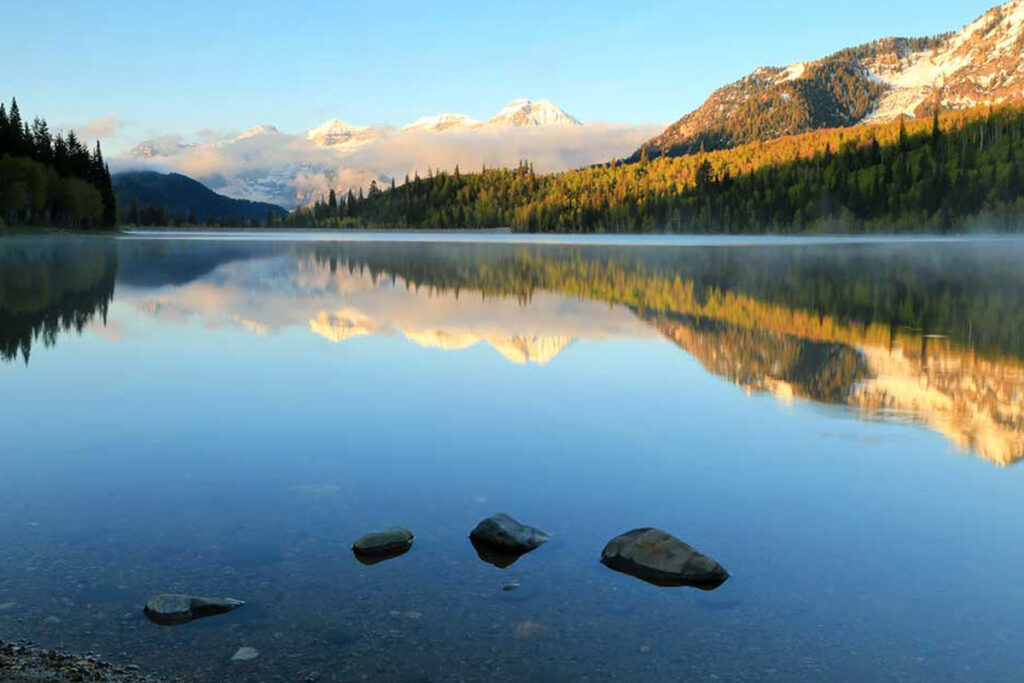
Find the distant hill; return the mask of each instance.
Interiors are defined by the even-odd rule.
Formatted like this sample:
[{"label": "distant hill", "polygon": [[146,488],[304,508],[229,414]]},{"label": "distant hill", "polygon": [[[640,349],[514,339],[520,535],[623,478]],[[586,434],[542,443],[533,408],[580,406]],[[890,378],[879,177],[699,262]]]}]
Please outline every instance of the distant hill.
[{"label": "distant hill", "polygon": [[826,128],[888,122],[903,116],[912,119],[930,116],[937,103],[940,111],[959,110],[1024,100],[1019,78],[1024,69],[1024,0],[1013,0],[994,8],[959,31],[928,38],[889,38],[838,52],[823,59],[784,67],[763,67],[713,93],[704,104],[668,127],[663,133],[645,143],[629,160],[638,161],[644,151],[648,157],[677,156],[721,149]]},{"label": "distant hill", "polygon": [[112,179],[113,188],[123,215],[127,216],[134,202],[138,210],[161,209],[168,217],[186,219],[192,216],[199,222],[254,219],[265,221],[269,215],[286,216],[287,210],[275,204],[230,198],[214,192],[198,181],[177,173],[166,174],[150,171],[135,171],[115,174]]}]

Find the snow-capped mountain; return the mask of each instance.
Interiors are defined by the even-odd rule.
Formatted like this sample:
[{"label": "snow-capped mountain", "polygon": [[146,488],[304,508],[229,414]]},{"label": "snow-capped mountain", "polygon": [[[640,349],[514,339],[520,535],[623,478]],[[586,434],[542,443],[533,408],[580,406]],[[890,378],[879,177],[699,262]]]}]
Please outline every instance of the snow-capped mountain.
[{"label": "snow-capped mountain", "polygon": [[377,137],[376,131],[371,126],[358,126],[347,123],[339,119],[330,119],[306,133],[306,138],[318,146],[326,148],[352,148],[363,144]]},{"label": "snow-capped mountain", "polygon": [[437,133],[449,131],[460,131],[476,129],[485,124],[467,115],[454,113],[441,113],[443,114],[423,116],[413,122],[402,127],[400,132],[426,132]]},{"label": "snow-capped mountain", "polygon": [[132,159],[149,160],[164,156],[169,156],[180,153],[190,148],[192,145],[185,143],[177,136],[166,136],[158,138],[145,140],[135,145],[126,152],[125,156]]},{"label": "snow-capped mountain", "polygon": [[400,128],[387,125],[361,126],[332,118],[309,130],[298,132],[282,131],[268,124],[254,126],[243,132],[211,138],[207,135],[191,140],[175,136],[144,141],[115,161],[118,169],[175,171],[196,179],[217,192],[235,198],[269,202],[290,208],[305,205],[328,196],[331,189],[340,194],[368,189],[373,182],[382,187],[405,176],[445,168],[513,165],[528,157],[542,172],[562,170],[622,156],[651,134],[651,128],[603,124],[587,127],[548,100],[514,99],[486,123],[464,114],[450,112],[422,117]]},{"label": "snow-capped mountain", "polygon": [[535,127],[550,126],[577,126],[581,125],[580,121],[571,116],[547,99],[542,99],[536,102],[528,99],[517,99],[510,102],[499,112],[487,122],[492,126]]},{"label": "snow-capped mountain", "polygon": [[258,136],[269,135],[279,135],[280,131],[275,126],[267,124],[259,124],[261,125],[256,125],[232,138],[231,142],[235,142]]},{"label": "snow-capped mountain", "polygon": [[986,104],[996,104],[1024,97],[1024,0],[1013,0],[990,11],[930,50],[882,55],[865,63],[870,75],[891,88],[882,98],[868,119],[882,121],[895,119],[902,115],[913,117],[919,116],[928,103],[937,100],[944,109],[963,109]]},{"label": "snow-capped mountain", "polygon": [[485,123],[464,114],[448,113],[421,117],[415,121],[402,127],[400,132],[426,132],[439,133],[451,131],[464,131],[484,128],[488,129],[563,126],[579,126],[581,123],[549,100],[543,99],[538,101],[523,98],[513,100]]},{"label": "snow-capped mountain", "polygon": [[1024,99],[1024,0],[1013,0],[993,9],[959,31],[928,38],[888,38],[838,52],[820,60],[781,67],[763,67],[712,94],[704,104],[643,145],[633,156],[635,160],[644,150],[649,156],[689,154],[703,147],[710,150],[823,128],[889,121],[902,115],[912,118],[930,114],[937,101],[943,111]]}]

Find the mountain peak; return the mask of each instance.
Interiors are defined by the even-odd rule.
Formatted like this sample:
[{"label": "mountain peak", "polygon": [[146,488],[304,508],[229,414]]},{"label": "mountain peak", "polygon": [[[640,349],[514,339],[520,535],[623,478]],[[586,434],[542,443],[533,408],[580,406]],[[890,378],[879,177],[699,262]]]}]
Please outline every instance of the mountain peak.
[{"label": "mountain peak", "polygon": [[492,125],[502,125],[518,127],[568,126],[577,126],[581,123],[549,100],[543,99],[536,101],[524,98],[519,98],[511,101],[497,114],[487,122]]},{"label": "mountain peak", "polygon": [[375,133],[371,126],[357,126],[335,118],[327,120],[307,133],[307,139],[322,147],[344,147],[362,144],[374,138]]},{"label": "mountain peak", "polygon": [[125,157],[140,159],[152,159],[171,156],[183,152],[194,145],[184,143],[179,136],[164,136],[157,138],[145,140],[136,144],[125,153]]},{"label": "mountain peak", "polygon": [[406,125],[401,128],[402,132],[420,131],[425,132],[443,132],[453,130],[463,130],[481,127],[483,123],[464,114],[447,112],[435,115],[422,116],[412,123]]},{"label": "mountain peak", "polygon": [[246,131],[234,137],[232,141],[237,141],[261,135],[276,135],[281,133],[275,126],[267,124],[260,124],[252,127]]},{"label": "mountain peak", "polygon": [[714,92],[702,106],[689,113],[640,148],[630,159],[638,159],[644,150],[650,156],[690,154],[704,147],[709,151],[818,129],[888,121],[904,116],[910,118],[930,115],[936,104],[943,110],[955,110],[1024,99],[1024,0],[1012,0],[985,13],[959,31],[923,38],[886,38],[838,52],[815,61],[798,63],[785,67],[760,67],[745,77]]},{"label": "mountain peak", "polygon": [[986,104],[997,104],[1023,97],[1019,79],[1024,76],[1024,0],[1013,0],[990,10],[931,49],[904,52],[894,56],[881,55],[865,64],[872,77],[891,88],[866,120],[870,122],[890,121],[902,116],[916,118],[937,101],[942,109],[963,109]]}]

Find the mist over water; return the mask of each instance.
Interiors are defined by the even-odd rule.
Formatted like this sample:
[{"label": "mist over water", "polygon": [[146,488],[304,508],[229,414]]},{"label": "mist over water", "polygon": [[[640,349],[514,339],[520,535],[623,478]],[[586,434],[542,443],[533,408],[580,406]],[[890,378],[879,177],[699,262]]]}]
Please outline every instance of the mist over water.
[{"label": "mist over water", "polygon": [[[0,639],[21,637],[137,663],[155,673],[192,680],[664,680],[1013,680],[1019,667],[1014,652],[1024,594],[1016,585],[1024,548],[1017,524],[1024,446],[1024,241],[1015,239],[923,240],[666,239],[643,246],[590,239],[449,236],[189,235],[139,233],[121,238],[3,238],[0,250]],[[722,563],[733,576],[714,592],[656,587],[599,565],[601,547],[616,534],[650,525],[671,532]],[[547,531],[552,540],[504,568],[482,560],[467,537],[479,520],[500,511]],[[246,606],[175,628],[153,625],[141,613],[147,597],[164,592],[239,598]],[[415,532],[411,551],[375,564],[361,564],[349,548],[362,533],[399,524]],[[256,648],[256,659],[231,661],[241,647]]]}]

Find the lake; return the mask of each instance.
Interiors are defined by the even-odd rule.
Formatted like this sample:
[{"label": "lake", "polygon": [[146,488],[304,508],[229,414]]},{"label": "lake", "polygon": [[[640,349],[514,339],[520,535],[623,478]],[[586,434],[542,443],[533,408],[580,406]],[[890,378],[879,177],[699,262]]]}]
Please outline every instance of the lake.
[{"label": "lake", "polygon": [[[1006,681],[1019,677],[1024,553],[1024,317],[1024,239],[548,239],[477,235],[184,234],[139,232],[113,237],[2,237],[0,245],[0,637],[93,653],[178,680],[281,681],[710,681]],[[726,566],[732,577],[715,591],[655,586],[600,565],[602,546],[619,533],[648,525],[671,532]],[[549,532],[552,540],[504,569],[480,560],[467,536],[478,521],[500,511]],[[153,625],[141,613],[148,596],[168,592],[242,599],[244,608],[177,627]],[[410,553],[372,566],[356,561],[350,546],[363,532],[402,524],[417,536]],[[259,651],[254,660],[231,660],[242,646]]]}]

